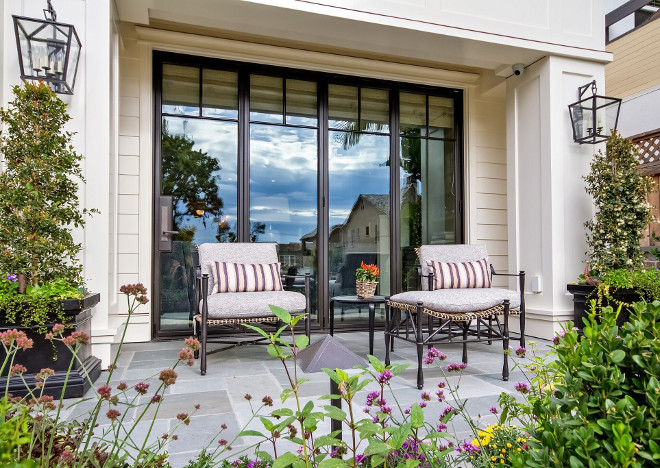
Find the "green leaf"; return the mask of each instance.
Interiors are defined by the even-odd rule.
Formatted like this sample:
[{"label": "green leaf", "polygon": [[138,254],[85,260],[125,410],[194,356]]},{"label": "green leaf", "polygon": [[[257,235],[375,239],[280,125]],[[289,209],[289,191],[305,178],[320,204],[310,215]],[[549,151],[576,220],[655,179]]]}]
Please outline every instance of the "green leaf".
[{"label": "green leaf", "polygon": [[295,342],[296,347],[301,350],[305,349],[308,346],[309,342],[309,338],[305,335],[301,335],[296,337]]},{"label": "green leaf", "polygon": [[270,309],[276,317],[277,316],[283,323],[288,324],[290,324],[292,318],[290,313],[284,309],[280,307],[273,305],[269,305]]},{"label": "green leaf", "polygon": [[270,432],[274,430],[275,426],[272,421],[262,416],[260,419],[265,429]]},{"label": "green leaf", "polygon": [[273,464],[272,468],[283,468],[293,464],[300,459],[296,455],[290,452],[286,452],[276,459]]},{"label": "green leaf", "polygon": [[280,396],[282,404],[283,403],[294,393],[292,389],[288,388],[290,389],[285,389],[281,392]]},{"label": "green leaf", "polygon": [[267,351],[269,355],[275,358],[279,358],[282,356],[282,352],[280,347],[272,343],[267,346]]},{"label": "green leaf", "polygon": [[246,437],[250,436],[259,437],[265,437],[263,434],[257,431],[253,430],[243,430],[237,435],[240,437]]},{"label": "green leaf", "polygon": [[345,467],[347,466],[345,462],[341,459],[337,458],[327,458],[322,461],[318,466],[320,468],[336,468]]},{"label": "green leaf", "polygon": [[307,416],[305,415],[309,415],[314,407],[314,405],[313,401],[308,401],[304,407],[302,411],[302,415]]},{"label": "green leaf", "polygon": [[411,434],[411,423],[405,423],[399,427],[394,430],[392,437],[389,441],[392,448],[396,450],[400,449],[407,438],[409,434]]},{"label": "green leaf", "polygon": [[336,369],[336,371],[337,375],[340,380],[341,381],[345,381],[349,379],[349,377],[347,373],[344,370],[340,369]]},{"label": "green leaf", "polygon": [[337,446],[342,445],[342,441],[339,440],[334,437],[331,437],[327,435],[323,435],[315,439],[314,447],[319,448],[319,447],[328,446]]},{"label": "green leaf", "polygon": [[370,439],[369,444],[364,453],[366,456],[380,454],[385,454],[389,453],[390,449],[388,445],[381,441],[377,439]]},{"label": "green leaf", "polygon": [[331,405],[327,405],[323,407],[326,411],[327,416],[328,416],[332,419],[338,420],[339,421],[343,421],[345,420],[347,416],[345,412],[339,408],[336,407]]},{"label": "green leaf", "polygon": [[372,366],[376,372],[381,373],[385,368],[385,366],[379,359],[372,355],[367,356]]},{"label": "green leaf", "polygon": [[413,468],[417,467],[420,463],[420,460],[417,460],[410,459],[406,460],[406,468]]},{"label": "green leaf", "polygon": [[257,332],[264,337],[268,339],[269,337],[269,335],[259,327],[249,324],[245,323],[241,324],[245,327]]},{"label": "green leaf", "polygon": [[618,349],[612,352],[612,361],[615,363],[621,362],[625,357],[626,355],[624,351],[619,349]]},{"label": "green leaf", "polygon": [[274,416],[291,416],[293,415],[293,411],[291,409],[287,408],[282,408],[274,410],[271,414]]},{"label": "green leaf", "polygon": [[422,408],[416,403],[411,407],[410,419],[412,428],[417,429],[423,427],[424,423],[424,416]]},{"label": "green leaf", "polygon": [[300,314],[302,315],[298,315],[292,318],[291,322],[291,326],[293,327],[301,320],[306,317],[306,314]]}]

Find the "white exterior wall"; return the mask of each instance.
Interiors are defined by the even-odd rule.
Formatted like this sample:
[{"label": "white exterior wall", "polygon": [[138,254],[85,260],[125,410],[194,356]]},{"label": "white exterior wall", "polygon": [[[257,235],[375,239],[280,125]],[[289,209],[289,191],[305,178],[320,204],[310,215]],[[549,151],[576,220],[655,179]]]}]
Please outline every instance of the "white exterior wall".
[{"label": "white exterior wall", "polygon": [[[525,74],[507,81],[507,158],[510,195],[508,199],[509,212],[513,214],[509,219],[509,262],[511,270],[520,269],[526,271],[527,334],[551,339],[560,322],[573,319],[572,297],[566,290],[567,282],[575,281],[584,268],[585,253],[587,249],[584,224],[593,214],[592,202],[585,194],[583,176],[588,173],[591,156],[598,147],[573,143],[567,105],[574,101],[578,87],[595,79],[604,89],[604,71],[602,65],[555,57],[548,57],[526,70]],[[542,292],[531,293],[531,283],[533,276],[540,276],[543,285]]]}]

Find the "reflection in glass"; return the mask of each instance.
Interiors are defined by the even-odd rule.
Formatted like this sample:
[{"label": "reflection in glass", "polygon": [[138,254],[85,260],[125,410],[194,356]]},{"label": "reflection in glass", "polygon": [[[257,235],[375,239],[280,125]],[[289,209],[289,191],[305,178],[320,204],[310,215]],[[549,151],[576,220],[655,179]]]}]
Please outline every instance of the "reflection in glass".
[{"label": "reflection in glass", "polygon": [[401,175],[400,179],[401,195],[401,237],[402,259],[402,283],[404,291],[417,289],[417,262],[415,248],[427,244],[456,244],[456,198],[455,173],[456,169],[455,156],[455,143],[441,140],[429,140],[416,137],[402,137],[400,141],[401,145]]},{"label": "reflection in glass", "polygon": [[454,99],[434,96],[429,96],[429,136],[436,138],[454,138]]},{"label": "reflection in glass", "polygon": [[386,90],[363,88],[361,90],[361,113],[360,118],[361,126],[360,130],[371,132],[385,133],[389,132],[389,92]]},{"label": "reflection in glass", "polygon": [[161,147],[161,195],[172,197],[173,229],[179,233],[172,237],[172,252],[160,252],[160,321],[162,330],[188,330],[194,308],[194,268],[198,262],[196,246],[202,243],[231,241],[236,239],[237,153],[237,123],[172,117],[165,117],[162,122]]},{"label": "reflection in glass", "polygon": [[317,126],[317,86],[315,82],[288,79],[286,82],[286,123],[296,125]]},{"label": "reflection in glass", "polygon": [[426,96],[421,94],[403,93],[400,93],[400,134],[409,136],[416,135],[426,136]]},{"label": "reflection in glass", "polygon": [[250,75],[250,121],[277,123],[283,123],[284,106],[283,101],[284,91],[283,78],[258,75]]},{"label": "reflection in glass", "polygon": [[177,65],[164,64],[162,76],[162,112],[166,113],[184,115],[199,115],[199,81],[200,69],[195,67],[189,67]]},{"label": "reflection in glass", "polygon": [[202,115],[208,117],[213,117],[234,119],[238,119],[238,75],[236,72],[208,69],[203,69],[202,74]]},{"label": "reflection in glass", "polygon": [[[250,124],[250,222],[254,234],[250,236],[252,242],[274,242],[278,244],[278,252],[283,274],[311,274],[312,280],[310,295],[312,302],[312,319],[317,320],[316,296],[318,238],[317,231],[317,177],[318,131],[314,129],[255,124]],[[304,291],[304,279],[288,280],[290,289]]]},{"label": "reflection in glass", "polygon": [[344,130],[352,130],[357,129],[358,117],[358,96],[359,92],[357,87],[330,84],[328,85],[329,127]]},{"label": "reflection in glass", "polygon": [[[329,164],[329,213],[330,217],[329,252],[330,296],[345,295],[355,295],[355,271],[361,262],[378,265],[380,271],[380,280],[376,294],[385,295],[390,294],[390,236],[389,171],[389,135],[359,134],[359,138],[351,138],[346,132],[330,131]],[[344,305],[340,316],[338,310],[336,318],[338,322],[353,318],[368,318],[357,308]]]}]

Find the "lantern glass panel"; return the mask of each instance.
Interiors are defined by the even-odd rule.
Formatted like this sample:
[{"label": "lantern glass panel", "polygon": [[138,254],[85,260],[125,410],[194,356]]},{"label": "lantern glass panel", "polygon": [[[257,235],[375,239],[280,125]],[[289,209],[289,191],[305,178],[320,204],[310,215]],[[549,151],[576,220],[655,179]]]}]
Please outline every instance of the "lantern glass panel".
[{"label": "lantern glass panel", "polygon": [[65,79],[72,89],[75,84],[77,73],[78,64],[81,48],[81,46],[77,39],[75,33],[72,38],[71,43],[70,49],[69,58],[66,63],[65,75]]}]

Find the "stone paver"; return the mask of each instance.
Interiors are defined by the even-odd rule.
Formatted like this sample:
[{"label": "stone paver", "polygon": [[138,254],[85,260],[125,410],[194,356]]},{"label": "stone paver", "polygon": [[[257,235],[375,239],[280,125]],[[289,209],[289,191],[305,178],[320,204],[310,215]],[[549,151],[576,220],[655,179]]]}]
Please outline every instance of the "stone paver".
[{"label": "stone paver", "polygon": [[[232,441],[247,423],[251,429],[261,429],[261,422],[252,418],[252,410],[261,405],[261,399],[267,395],[272,397],[276,407],[295,408],[295,399],[291,396],[283,406],[278,398],[282,389],[288,388],[288,379],[280,362],[269,357],[264,346],[250,346],[236,348],[209,356],[207,376],[200,376],[197,360],[194,367],[181,366],[176,369],[179,376],[175,385],[167,388],[164,399],[156,418],[156,433],[151,435],[151,439],[172,430],[179,422],[176,418],[179,413],[193,413],[195,403],[201,406],[192,418],[189,426],[179,426],[177,440],[171,440],[167,448],[172,466],[181,468],[204,447],[216,448],[219,437]],[[466,407],[472,416],[483,426],[496,422],[496,418],[489,413],[489,408],[496,405],[501,392],[514,393],[513,384],[525,378],[521,371],[513,370],[509,382],[501,381],[502,355],[501,341],[490,346],[484,343],[471,344],[468,349],[468,367],[460,377],[459,397],[468,400]],[[122,380],[130,385],[145,379],[152,382],[148,393],[137,402],[146,402],[158,387],[157,373],[173,364],[184,340],[169,342],[134,343],[124,345],[112,383],[114,387]],[[397,340],[392,363],[408,363],[411,367],[390,382],[397,400],[403,409],[420,400],[421,391],[416,388],[416,356],[414,346]],[[300,394],[301,405],[312,400],[319,407],[330,403],[318,397],[329,394],[329,379],[323,373],[307,374],[299,373],[299,377],[309,378],[310,382],[303,385]],[[366,354],[368,347],[368,336],[366,332],[335,334],[346,347],[359,354]],[[425,410],[426,420],[434,425],[439,414],[446,406],[456,404],[446,390],[447,402],[431,401]],[[434,395],[439,380],[444,380],[441,369],[425,366],[425,390]],[[70,418],[81,418],[93,405],[94,401],[82,401],[64,413]],[[140,440],[146,432],[155,413],[154,409],[150,409],[134,431],[134,440]],[[437,346],[450,356],[446,362],[460,362],[462,346],[455,344]],[[356,396],[355,409],[361,417],[366,393],[378,387],[374,382]],[[461,437],[471,438],[467,422],[456,419],[452,431]],[[374,354],[382,360],[384,356],[384,341],[381,334],[376,333]],[[256,440],[250,437],[242,437],[233,442],[235,454]],[[137,408],[128,410],[124,425],[131,428],[141,411]],[[548,351],[548,341],[536,340],[542,352]],[[104,410],[99,421],[103,429],[108,423]],[[103,384],[108,375],[104,372],[96,383],[96,387]],[[243,398],[246,393],[253,395],[252,406]],[[449,381],[454,385],[459,382],[459,376],[450,376]],[[294,450],[298,447],[286,447],[278,445],[278,450],[287,449]],[[320,339],[322,335],[312,335],[312,342]],[[388,398],[388,405],[395,407],[394,399]],[[325,422],[319,427],[329,429],[329,423]],[[220,434],[222,424],[229,427]],[[512,341],[511,346],[515,348],[518,341]],[[91,390],[87,397],[93,397]]]}]

